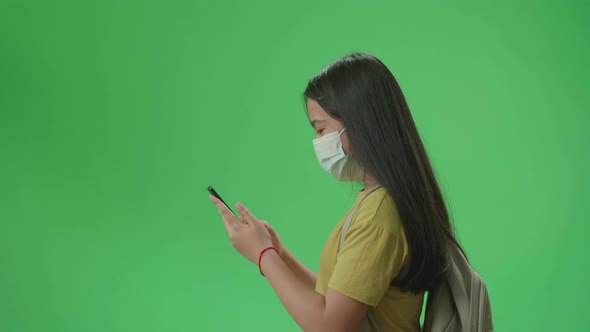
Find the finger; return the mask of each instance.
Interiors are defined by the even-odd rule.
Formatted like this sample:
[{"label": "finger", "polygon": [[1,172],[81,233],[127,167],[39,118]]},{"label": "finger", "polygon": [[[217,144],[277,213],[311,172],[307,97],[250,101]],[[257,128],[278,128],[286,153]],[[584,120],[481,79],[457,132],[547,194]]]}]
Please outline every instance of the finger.
[{"label": "finger", "polygon": [[229,209],[219,200],[215,197],[211,195],[209,197],[210,199],[214,204],[217,208],[222,217],[223,222],[226,229],[228,233],[233,229],[237,219]]},{"label": "finger", "polygon": [[216,206],[221,214],[228,213],[232,216],[235,216],[231,210],[222,202],[216,197],[212,195],[208,196],[211,200]]},{"label": "finger", "polygon": [[249,224],[254,224],[259,221],[254,217],[254,216],[243,204],[239,203],[237,203],[236,206],[241,215],[248,223]]},{"label": "finger", "polygon": [[274,231],[273,227],[267,222],[267,221],[263,220],[261,222],[265,227],[266,229],[270,231]]}]

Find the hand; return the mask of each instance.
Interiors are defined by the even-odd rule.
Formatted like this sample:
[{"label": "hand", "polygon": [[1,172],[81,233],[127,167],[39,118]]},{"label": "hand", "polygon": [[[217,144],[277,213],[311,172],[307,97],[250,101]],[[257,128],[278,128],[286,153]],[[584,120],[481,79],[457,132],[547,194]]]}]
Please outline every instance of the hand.
[{"label": "hand", "polygon": [[261,251],[265,248],[274,245],[270,234],[263,222],[254,217],[248,209],[240,203],[235,205],[241,215],[240,217],[235,216],[220,200],[213,196],[209,196],[210,200],[214,203],[222,217],[223,222],[233,247],[244,257],[255,264],[258,264],[258,257]]},{"label": "hand", "polygon": [[279,253],[279,255],[283,255],[286,251],[286,248],[282,242],[282,241],[277,233],[271,225],[266,221],[261,221],[269,233],[271,237],[272,243]]}]

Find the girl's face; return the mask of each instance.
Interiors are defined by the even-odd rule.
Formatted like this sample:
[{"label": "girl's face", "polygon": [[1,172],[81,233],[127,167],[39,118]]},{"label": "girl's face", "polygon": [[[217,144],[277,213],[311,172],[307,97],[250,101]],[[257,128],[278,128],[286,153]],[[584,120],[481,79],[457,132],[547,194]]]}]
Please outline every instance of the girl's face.
[{"label": "girl's face", "polygon": [[[331,116],[326,112],[323,109],[315,100],[308,98],[307,101],[307,108],[309,116],[310,125],[314,128],[316,134],[315,138],[318,138],[335,131],[342,132],[344,126],[341,121]],[[346,130],[340,136],[344,153],[347,155],[349,154],[349,143]]]}]

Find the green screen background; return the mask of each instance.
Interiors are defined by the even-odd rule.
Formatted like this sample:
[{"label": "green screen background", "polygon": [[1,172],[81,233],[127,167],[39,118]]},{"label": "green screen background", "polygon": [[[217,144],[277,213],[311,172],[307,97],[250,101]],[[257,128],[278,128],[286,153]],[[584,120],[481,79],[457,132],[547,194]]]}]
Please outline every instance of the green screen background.
[{"label": "green screen background", "polygon": [[442,186],[459,239],[489,287],[497,331],[583,331],[587,325],[586,312],[590,307],[588,223],[590,199],[589,112],[590,6],[582,2],[463,4],[432,5],[385,1],[208,2],[204,1],[1,1],[0,10],[0,330],[4,332],[52,331],[299,331],[258,270],[231,248],[217,212],[207,198],[206,186],[213,185],[228,203],[243,202],[259,217],[273,224],[289,248],[304,262],[317,271],[320,251],[331,229],[351,205],[358,187],[334,181],[318,167],[311,141],[315,136],[305,117],[301,96],[307,80],[336,58],[354,51],[370,52],[385,61],[402,86]]}]

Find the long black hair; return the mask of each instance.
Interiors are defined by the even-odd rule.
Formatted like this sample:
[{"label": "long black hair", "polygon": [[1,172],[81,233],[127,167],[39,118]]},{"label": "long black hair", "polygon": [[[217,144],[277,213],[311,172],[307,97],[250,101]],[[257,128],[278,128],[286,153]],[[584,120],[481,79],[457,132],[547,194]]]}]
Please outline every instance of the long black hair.
[{"label": "long black hair", "polygon": [[396,204],[406,236],[409,252],[408,258],[397,277],[392,282],[392,286],[417,293],[431,289],[443,276],[448,264],[447,247],[450,241],[458,245],[453,233],[445,203],[424,147],[403,94],[395,78],[386,66],[374,56],[364,53],[354,53],[336,60],[309,81],[304,93],[304,99],[310,98],[316,101],[328,114],[344,123],[350,144],[350,158],[354,158],[385,188]]}]

